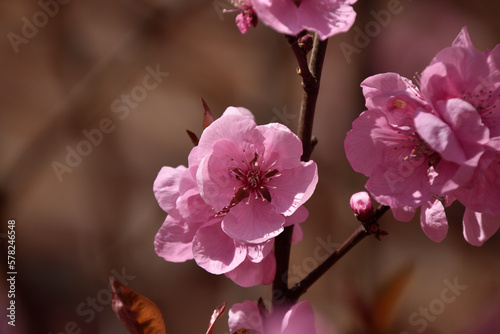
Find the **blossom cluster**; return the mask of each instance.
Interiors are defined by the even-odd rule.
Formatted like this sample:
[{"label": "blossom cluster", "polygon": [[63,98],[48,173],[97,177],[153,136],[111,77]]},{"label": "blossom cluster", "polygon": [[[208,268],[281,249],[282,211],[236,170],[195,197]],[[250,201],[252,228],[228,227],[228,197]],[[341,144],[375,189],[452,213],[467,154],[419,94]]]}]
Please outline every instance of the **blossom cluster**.
[{"label": "blossom cluster", "polygon": [[274,255],[272,251],[274,238],[282,232],[285,226],[296,225],[291,242],[298,242],[303,236],[298,224],[306,220],[308,212],[303,205],[313,193],[318,180],[317,166],[313,161],[301,162],[302,148],[301,140],[285,126],[277,123],[257,126],[252,115],[247,109],[229,107],[222,116],[205,128],[197,144],[189,154],[188,166],[162,167],[154,183],[154,192],[161,208],[168,214],[155,239],[155,251],[167,261],[178,262],[194,259],[198,265],[213,274],[224,274],[238,284],[245,287],[271,283],[274,278],[276,266]]},{"label": "blossom cluster", "polygon": [[421,207],[420,221],[424,232],[434,241],[441,241],[447,234],[448,224],[444,209],[457,200],[465,206],[463,221],[463,235],[470,244],[480,246],[499,229],[500,221],[500,44],[492,50],[481,52],[474,47],[465,26],[451,46],[440,51],[422,73],[416,83],[395,73],[378,74],[368,78],[361,84],[366,101],[366,110],[355,121],[345,140],[346,155],[354,170],[369,177],[366,186],[376,201],[390,207],[396,219],[406,222],[412,218],[417,208]]},{"label": "blossom cluster", "polygon": [[316,32],[321,40],[324,40],[331,36],[339,33],[348,31],[355,21],[356,13],[351,6],[358,0],[325,0],[321,1],[311,0],[283,0],[279,1],[267,0],[232,0],[233,4],[241,11],[236,18],[236,23],[238,27],[243,34],[247,32],[251,26],[256,26],[259,18],[266,25],[280,33],[293,36],[298,34],[305,30]]}]

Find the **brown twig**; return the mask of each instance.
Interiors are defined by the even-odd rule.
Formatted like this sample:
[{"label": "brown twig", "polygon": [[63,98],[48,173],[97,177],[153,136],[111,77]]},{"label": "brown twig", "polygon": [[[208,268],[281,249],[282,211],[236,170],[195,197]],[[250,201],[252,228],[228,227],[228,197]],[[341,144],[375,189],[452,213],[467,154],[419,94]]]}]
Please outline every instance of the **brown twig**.
[{"label": "brown twig", "polygon": [[[302,86],[304,91],[302,99],[298,130],[298,135],[302,142],[303,146],[303,154],[301,158],[302,161],[308,161],[313,150],[312,130],[316,103],[319,91],[321,72],[326,51],[327,41],[322,41],[316,36],[311,54],[309,66],[307,62],[307,55],[299,46],[297,37],[286,36],[299,65],[299,73],[302,78]],[[275,278],[273,282],[273,304],[279,304],[285,301],[281,298],[289,291],[288,286],[288,273],[291,242],[293,231],[293,225],[286,228],[275,240],[275,253],[277,265]]]},{"label": "brown twig", "polygon": [[379,218],[390,208],[386,206],[381,206],[375,213],[373,217],[367,222],[363,222],[353,234],[334,252],[322,263],[310,273],[305,278],[290,289],[289,289],[285,295],[286,302],[295,303],[301,295],[305,293],[309,288],[337,262],[347,253],[362,240],[369,235],[373,235],[379,239],[381,235],[387,234],[385,231],[381,230],[378,224]]}]

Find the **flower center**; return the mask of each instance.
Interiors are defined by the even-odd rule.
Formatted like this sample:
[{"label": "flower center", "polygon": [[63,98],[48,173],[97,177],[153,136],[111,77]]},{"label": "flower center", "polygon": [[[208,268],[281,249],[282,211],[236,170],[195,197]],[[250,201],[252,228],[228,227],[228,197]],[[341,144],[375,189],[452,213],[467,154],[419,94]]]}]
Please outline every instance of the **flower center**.
[{"label": "flower center", "polygon": [[399,146],[394,146],[393,149],[396,150],[401,149],[408,150],[412,149],[405,157],[404,155],[403,161],[410,162],[412,166],[416,167],[421,165],[422,163],[427,162],[429,167],[436,167],[440,160],[440,155],[436,152],[423,140],[420,137],[417,133],[412,131],[412,127],[408,126],[408,131],[397,131],[398,134],[402,135],[406,135],[406,139],[401,139]]},{"label": "flower center", "polygon": [[500,95],[496,95],[499,91],[494,91],[485,87],[482,87],[471,93],[471,92],[462,93],[462,100],[463,100],[471,104],[480,114],[482,118],[490,118],[494,113],[497,117],[498,115],[496,112],[497,105],[496,104],[499,98],[500,100]]},{"label": "flower center", "polygon": [[302,1],[303,0],[292,0],[294,4],[298,7],[299,7]]},{"label": "flower center", "polygon": [[[228,173],[236,178],[242,186],[234,188],[235,193],[228,206],[224,207],[218,214],[227,214],[230,208],[234,206],[248,197],[246,204],[249,205],[250,196],[254,196],[255,200],[260,198],[264,201],[271,202],[272,198],[268,188],[275,189],[277,188],[268,184],[273,179],[281,176],[278,170],[271,168],[278,162],[276,161],[266,168],[264,168],[265,162],[262,158],[262,155],[255,152],[252,160],[250,162],[243,160],[239,163],[233,159],[230,160],[236,165],[233,167],[228,167]],[[246,153],[244,149],[243,151],[244,155]]]},{"label": "flower center", "polygon": [[407,90],[413,94],[416,97],[422,100],[425,100],[425,98],[422,94],[419,87],[421,87],[421,81],[419,72],[414,74],[416,75],[412,78],[415,80],[416,84],[414,83],[410,80],[406,78],[403,78],[404,81],[407,87]]},{"label": "flower center", "polygon": [[401,109],[405,109],[407,105],[408,104],[404,101],[400,99],[396,99],[398,100],[393,101],[393,103],[392,103],[395,108]]},{"label": "flower center", "polygon": [[436,167],[440,160],[440,155],[429,147],[427,143],[420,139],[412,150],[410,154],[403,159],[406,160],[427,159],[429,167]]}]

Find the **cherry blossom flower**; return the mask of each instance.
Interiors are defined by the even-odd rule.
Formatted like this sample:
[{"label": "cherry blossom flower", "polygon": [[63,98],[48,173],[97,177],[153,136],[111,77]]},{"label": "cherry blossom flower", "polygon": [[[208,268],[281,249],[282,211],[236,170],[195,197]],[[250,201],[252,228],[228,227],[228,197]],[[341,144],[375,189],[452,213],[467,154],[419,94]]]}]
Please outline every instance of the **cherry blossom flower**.
[{"label": "cherry blossom flower", "polygon": [[[500,81],[499,69],[500,59],[500,46],[498,45],[491,51],[481,52],[474,47],[465,26],[450,47],[439,52],[423,72],[421,79],[422,93],[436,111],[441,121],[447,124],[460,124],[460,130],[450,134],[450,139],[457,138],[461,143],[458,151],[449,150],[450,145],[444,146],[443,135],[439,130],[438,122],[428,121],[420,125],[420,133],[423,139],[441,155],[457,159],[455,166],[442,161],[436,168],[438,175],[434,184],[434,191],[443,195],[449,195],[467,207],[463,220],[465,240],[474,245],[482,245],[500,226],[500,182],[498,177],[500,173]],[[449,172],[455,173],[455,177],[447,179]]]},{"label": "cherry blossom flower", "polygon": [[353,24],[356,16],[355,12],[351,6],[357,0],[325,0],[321,1],[311,0],[253,0],[253,9],[261,21],[266,25],[281,33],[291,35],[296,35],[305,30],[313,31],[318,33],[320,39],[324,40],[333,35],[349,30]]},{"label": "cherry blossom flower", "polygon": [[[353,123],[353,128],[346,135],[345,146],[346,155],[354,170],[360,172],[369,177],[366,187],[378,202],[391,207],[396,216],[394,209],[408,207],[417,208],[424,202],[431,199],[430,184],[428,173],[430,166],[436,163],[438,157],[420,137],[416,131],[413,117],[417,110],[428,110],[427,104],[422,100],[408,80],[394,73],[386,73],[367,78],[361,85],[365,94],[367,110],[360,115]],[[407,219],[412,219],[412,213]]]},{"label": "cherry blossom flower", "polygon": [[405,221],[411,219],[417,208],[421,207],[421,224],[425,233],[434,241],[441,241],[446,235],[448,226],[444,208],[457,199],[467,207],[463,222],[465,240],[474,245],[480,245],[500,227],[499,189],[500,159],[499,151],[500,97],[499,69],[500,50],[498,46],[492,51],[480,52],[474,48],[465,27],[454,41],[453,46],[440,51],[420,76],[418,86],[407,79],[393,73],[379,74],[365,80],[362,84],[368,110],[361,114],[353,123],[353,129],[347,134],[345,142],[346,155],[354,169],[369,177],[366,187],[378,202],[390,206],[396,219]]},{"label": "cherry blossom flower", "polygon": [[[241,329],[246,329],[249,333],[262,334],[303,334],[305,333],[312,334],[316,333],[314,314],[309,301],[302,301],[285,310],[277,309],[272,315],[267,314],[263,315],[256,303],[247,300],[241,303],[233,305],[229,311],[229,320],[228,320],[230,332],[234,333]],[[261,311],[266,313],[266,309]]]},{"label": "cherry blossom flower", "polygon": [[[281,170],[270,173],[269,168],[262,171],[251,161],[247,171],[244,166],[232,167],[233,161],[226,156],[226,162],[230,164],[221,172],[216,170],[210,181],[216,180],[220,173],[229,181],[228,185],[238,184],[240,188],[232,187],[232,196],[227,199],[227,205],[216,210],[204,197],[201,189],[207,192],[212,183],[204,184],[204,176],[200,170],[217,150],[209,148],[212,144],[227,141],[223,134],[234,133],[238,128],[229,129],[227,123],[222,122],[225,118],[247,122],[257,128],[250,112],[242,108],[228,108],[222,117],[206,128],[199,141],[199,145],[194,148],[189,156],[189,167],[162,167],[154,183],[153,190],[160,206],[168,215],[155,237],[155,249],[158,255],[171,262],[182,262],[193,259],[203,268],[212,274],[224,274],[240,286],[251,286],[272,283],[276,266],[273,251],[273,237],[283,230],[285,226],[295,225],[292,242],[299,242],[303,236],[299,224],[307,219],[308,211],[302,205],[310,196],[317,182],[317,170],[314,162],[306,163],[300,162],[301,149],[296,152],[298,161],[294,162],[286,150],[279,151],[280,143],[286,146],[293,140],[290,136],[291,132],[278,125],[265,126],[265,130],[256,132],[259,138],[267,138],[261,144],[262,156],[281,160],[270,165]],[[251,240],[229,234],[223,229],[227,217],[231,217],[233,222],[251,225],[247,227],[250,231],[264,231],[262,235],[251,234]],[[277,232],[266,235],[268,229],[257,225],[268,223],[270,219],[259,220],[267,214],[266,210],[271,211],[270,216],[281,224],[276,227]],[[241,200],[246,217],[238,217],[236,197]],[[297,179],[285,181],[285,177],[304,177],[303,184]],[[244,143],[252,142],[253,136],[239,138]],[[268,206],[264,205],[252,206],[251,202],[267,202]],[[267,192],[260,187],[276,187]],[[272,177],[279,178],[279,182],[270,182]],[[251,213],[252,208],[262,211],[258,213]],[[223,158],[218,155],[219,162],[224,162]],[[263,166],[267,166],[262,160],[258,160]],[[215,187],[215,191],[226,192]],[[239,190],[247,186],[248,190]]]},{"label": "cherry blossom flower", "polygon": [[283,125],[276,123],[261,126],[257,126],[251,117],[227,114],[215,121],[203,132],[195,153],[190,159],[190,163],[199,164],[196,177],[200,194],[205,202],[213,208],[215,214],[223,216],[222,229],[231,238],[253,243],[263,242],[280,234],[285,224],[285,218],[293,214],[312,194],[318,181],[317,168],[313,161],[305,162],[299,161],[302,154],[302,144],[296,135]]}]

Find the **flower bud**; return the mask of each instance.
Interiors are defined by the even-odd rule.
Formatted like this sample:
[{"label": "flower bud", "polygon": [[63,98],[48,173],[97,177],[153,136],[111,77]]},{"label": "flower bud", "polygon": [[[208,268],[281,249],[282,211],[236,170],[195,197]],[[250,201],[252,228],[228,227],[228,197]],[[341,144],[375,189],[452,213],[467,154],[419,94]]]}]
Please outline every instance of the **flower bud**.
[{"label": "flower bud", "polygon": [[313,46],[313,36],[310,34],[305,34],[305,35],[299,38],[298,40],[298,44],[300,48],[304,53],[306,55],[312,50]]},{"label": "flower bud", "polygon": [[364,192],[359,192],[352,195],[350,199],[350,205],[357,219],[364,222],[370,219],[374,214],[374,209],[370,198],[368,193],[363,191]]}]

